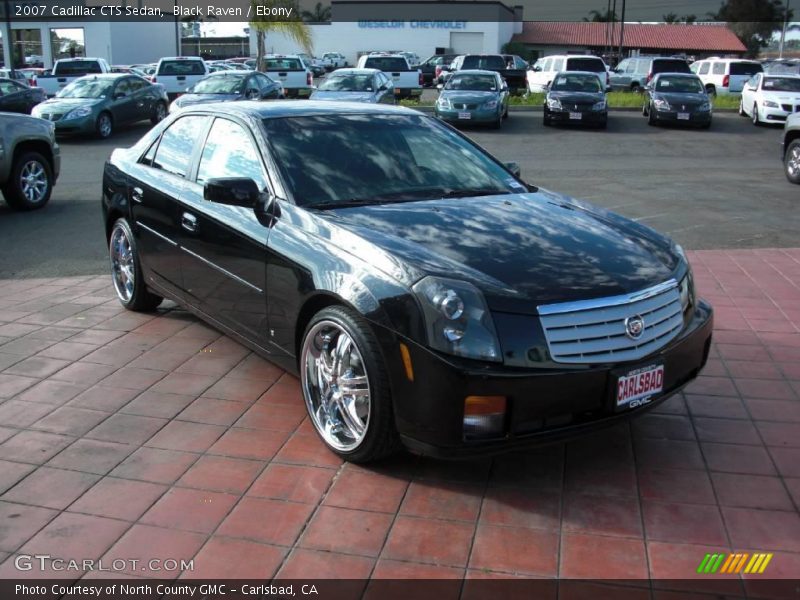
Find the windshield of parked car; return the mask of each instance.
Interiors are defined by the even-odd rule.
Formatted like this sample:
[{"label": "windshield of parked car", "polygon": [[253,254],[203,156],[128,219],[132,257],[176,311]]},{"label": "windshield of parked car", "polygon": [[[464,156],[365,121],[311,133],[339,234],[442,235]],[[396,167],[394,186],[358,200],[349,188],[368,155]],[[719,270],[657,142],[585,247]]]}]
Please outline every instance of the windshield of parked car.
[{"label": "windshield of parked car", "polygon": [[205,66],[202,60],[162,60],[158,67],[158,75],[175,76],[198,75],[206,75]]},{"label": "windshield of parked car", "polygon": [[324,80],[317,88],[321,91],[331,91],[358,92],[373,91],[373,76],[370,74],[332,74],[327,77]]},{"label": "windshield of parked car", "polygon": [[782,92],[800,92],[800,78],[788,77],[765,77],[762,87],[765,91]]},{"label": "windshield of parked car", "polygon": [[564,73],[560,73],[555,78],[551,86],[551,91],[567,91],[576,92],[599,93],[603,91],[600,81],[597,76],[591,75],[583,75]]},{"label": "windshield of parked car", "polygon": [[59,60],[55,66],[55,72],[60,76],[72,76],[99,73],[103,73],[101,66],[97,61],[85,60]]},{"label": "windshield of parked car", "polygon": [[109,95],[113,84],[113,80],[103,79],[92,78],[88,79],[81,79],[74,81],[57,93],[57,98],[102,98]]},{"label": "windshield of parked car", "polygon": [[506,69],[506,63],[503,57],[498,55],[483,56],[473,55],[465,57],[461,66],[462,69],[474,69],[497,70],[502,70]]},{"label": "windshield of parked car", "polygon": [[326,115],[265,119],[264,123],[273,152],[298,205],[314,208],[421,200],[439,198],[526,192],[526,188],[499,164],[465,138],[432,118],[423,115],[367,114],[360,115],[332,114]]},{"label": "windshield of parked car", "polygon": [[200,81],[192,88],[191,92],[197,94],[237,94],[241,92],[245,78],[244,76],[231,74],[227,74],[207,78]]},{"label": "windshield of parked car", "polygon": [[456,74],[450,79],[444,89],[451,90],[478,91],[497,91],[497,81],[494,75],[460,75]]},{"label": "windshield of parked car", "polygon": [[293,71],[304,70],[303,64],[299,58],[265,58],[264,62],[266,70],[279,71]]},{"label": "windshield of parked car", "polygon": [[704,88],[702,83],[699,79],[690,77],[680,77],[666,76],[662,75],[657,79],[656,86],[656,91],[660,92],[675,93],[704,93]]},{"label": "windshield of parked car", "polygon": [[364,68],[372,68],[384,71],[407,71],[408,69],[407,59],[399,57],[369,56],[365,61]]}]

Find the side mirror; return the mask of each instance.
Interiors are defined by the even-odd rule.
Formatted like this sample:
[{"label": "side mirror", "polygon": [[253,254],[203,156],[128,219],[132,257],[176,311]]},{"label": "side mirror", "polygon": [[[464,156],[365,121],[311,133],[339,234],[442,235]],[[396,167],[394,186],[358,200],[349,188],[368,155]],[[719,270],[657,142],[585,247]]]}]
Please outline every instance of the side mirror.
[{"label": "side mirror", "polygon": [[262,198],[262,193],[259,189],[255,181],[249,178],[231,177],[225,177],[221,178],[212,178],[205,182],[203,191],[205,200],[221,204],[251,208],[256,208]]},{"label": "side mirror", "polygon": [[542,70],[543,69],[539,66],[535,66],[531,69],[535,72],[541,72]]},{"label": "side mirror", "polygon": [[505,162],[504,165],[508,171],[512,173],[514,176],[519,178],[521,175],[521,169],[520,165],[516,162]]}]

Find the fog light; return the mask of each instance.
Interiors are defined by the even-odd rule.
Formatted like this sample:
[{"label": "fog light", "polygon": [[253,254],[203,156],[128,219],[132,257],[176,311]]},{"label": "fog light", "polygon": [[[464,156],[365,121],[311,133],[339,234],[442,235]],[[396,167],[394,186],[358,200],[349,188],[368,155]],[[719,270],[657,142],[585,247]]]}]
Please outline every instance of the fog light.
[{"label": "fog light", "polygon": [[504,432],[507,401],[505,396],[470,396],[465,398],[464,411],[463,434],[465,440],[487,439],[501,437]]}]

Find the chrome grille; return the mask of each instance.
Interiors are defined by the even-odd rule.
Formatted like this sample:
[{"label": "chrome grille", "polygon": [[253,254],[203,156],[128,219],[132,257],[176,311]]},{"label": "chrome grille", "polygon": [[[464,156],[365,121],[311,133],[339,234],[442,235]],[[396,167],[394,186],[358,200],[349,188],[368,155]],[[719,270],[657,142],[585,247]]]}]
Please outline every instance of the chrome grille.
[{"label": "chrome grille", "polygon": [[[676,280],[672,280],[633,294],[581,301],[539,306],[538,310],[552,360],[561,363],[586,364],[635,360],[642,358],[661,348],[678,334],[683,324],[683,315],[679,289]],[[626,334],[626,319],[639,315],[644,320],[644,329],[639,339],[633,339]]]}]

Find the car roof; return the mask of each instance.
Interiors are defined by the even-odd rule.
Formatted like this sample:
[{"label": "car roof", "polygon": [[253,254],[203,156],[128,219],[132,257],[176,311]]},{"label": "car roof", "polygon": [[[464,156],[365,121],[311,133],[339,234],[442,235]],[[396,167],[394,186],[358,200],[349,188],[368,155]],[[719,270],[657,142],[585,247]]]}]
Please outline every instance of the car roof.
[{"label": "car roof", "polygon": [[337,69],[328,74],[330,75],[336,74],[373,74],[381,73],[380,69],[368,68],[357,68],[349,67],[347,68],[343,68]]},{"label": "car roof", "polygon": [[498,73],[494,71],[478,69],[468,69],[464,70],[460,70],[453,73],[453,77],[460,75],[485,75],[498,76]]},{"label": "car roof", "polygon": [[241,102],[219,103],[189,107],[180,112],[184,114],[194,110],[202,112],[208,112],[260,119],[309,116],[321,116],[335,114],[364,114],[375,115],[379,114],[394,115],[421,116],[420,112],[406,107],[352,102],[338,102],[334,103],[322,101],[306,100],[301,102],[290,100],[278,100],[269,102],[247,101]]},{"label": "car roof", "polygon": [[538,60],[544,60],[550,58],[550,59],[555,58],[568,58],[566,59],[576,58],[587,59],[585,58],[597,59],[603,61],[602,57],[597,56],[593,55],[583,54],[577,55],[579,54],[557,54],[555,55],[549,55],[541,58]]}]

